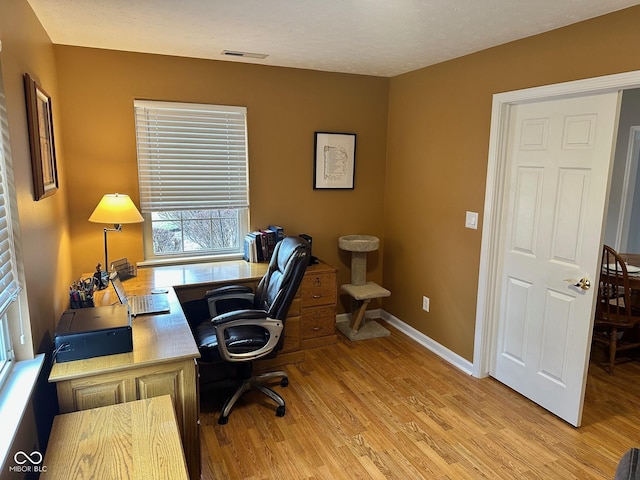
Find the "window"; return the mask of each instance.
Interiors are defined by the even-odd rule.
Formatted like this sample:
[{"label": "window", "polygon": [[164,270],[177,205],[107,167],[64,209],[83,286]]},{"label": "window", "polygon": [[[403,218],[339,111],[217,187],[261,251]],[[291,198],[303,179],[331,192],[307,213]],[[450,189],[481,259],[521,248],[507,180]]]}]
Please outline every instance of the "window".
[{"label": "window", "polygon": [[11,221],[11,210],[10,185],[13,183],[9,160],[10,156],[7,119],[5,107],[3,86],[0,78],[0,385],[6,380],[14,359],[13,350],[9,333],[9,321],[20,316],[15,313],[17,309],[11,308],[14,304],[20,289],[17,278],[15,250],[13,239],[13,225]]},{"label": "window", "polygon": [[2,349],[0,351],[0,387],[8,375],[13,358],[13,354],[8,329],[8,316],[4,314],[0,316],[0,345],[2,345]]},{"label": "window", "polygon": [[246,108],[240,107],[134,100],[140,198],[142,214],[145,218],[144,231],[145,259],[155,259],[210,255],[217,256],[229,255],[241,256],[243,251],[243,240],[248,228],[249,207]]}]

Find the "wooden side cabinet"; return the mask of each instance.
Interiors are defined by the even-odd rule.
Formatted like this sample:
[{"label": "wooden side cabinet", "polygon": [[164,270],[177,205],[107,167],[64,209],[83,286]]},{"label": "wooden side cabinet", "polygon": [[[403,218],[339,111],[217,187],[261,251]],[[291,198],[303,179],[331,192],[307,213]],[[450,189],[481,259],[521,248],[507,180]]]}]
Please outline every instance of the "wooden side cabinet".
[{"label": "wooden side cabinet", "polygon": [[308,267],[298,292],[290,308],[286,321],[283,347],[275,358],[256,361],[256,368],[260,370],[267,370],[274,367],[286,364],[299,362],[303,360],[305,350],[311,348],[332,344],[337,341],[335,326],[336,318],[337,288],[337,270],[329,265],[321,262]]},{"label": "wooden side cabinet", "polygon": [[197,375],[195,359],[191,358],[183,360],[101,373],[58,381],[57,388],[60,414],[113,405],[167,395],[171,396],[184,448],[185,455],[192,479],[200,478],[199,411],[199,404],[196,379]]},{"label": "wooden side cabinet", "polygon": [[319,263],[308,267],[300,289],[301,303],[300,346],[302,350],[335,343],[337,339],[335,330],[337,293],[337,270],[333,267],[323,263]]}]

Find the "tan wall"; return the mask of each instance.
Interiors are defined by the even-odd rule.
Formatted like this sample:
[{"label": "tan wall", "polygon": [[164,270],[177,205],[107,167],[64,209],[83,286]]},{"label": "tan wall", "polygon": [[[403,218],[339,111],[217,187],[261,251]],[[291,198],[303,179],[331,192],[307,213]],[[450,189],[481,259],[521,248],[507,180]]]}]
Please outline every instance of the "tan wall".
[{"label": "tan wall", "polygon": [[[17,360],[29,358],[36,352],[49,351],[57,320],[61,312],[68,307],[68,286],[71,281],[70,250],[64,168],[64,155],[62,141],[57,146],[61,190],[52,196],[37,202],[33,200],[33,193],[23,80],[23,73],[29,73],[51,95],[53,102],[54,132],[60,132],[60,118],[54,50],[52,45],[26,0],[0,1],[0,39],[2,43],[1,61],[11,149],[21,235],[17,248],[24,261],[23,284],[28,297],[28,309],[31,325],[31,335],[26,331],[27,343],[20,345],[18,335],[14,335],[14,346]],[[57,406],[55,393],[46,382],[49,366],[47,362],[43,368],[35,393],[23,417],[5,464],[0,474],[1,478],[20,478],[24,476],[7,471],[17,450],[37,449],[44,451],[49,428]]]},{"label": "tan wall", "polygon": [[[392,78],[390,86],[388,152],[385,200],[385,219],[384,284],[393,294],[383,303],[386,310],[468,360],[472,361],[481,240],[481,230],[464,229],[465,210],[483,213],[492,95],[500,92],[640,69],[637,47],[640,43],[640,6]],[[431,306],[429,314],[421,309],[423,294],[431,298]]]},{"label": "tan wall", "polygon": [[[23,80],[23,73],[29,73],[52,98],[55,134],[60,133],[60,103],[57,91],[57,80],[54,50],[52,44],[26,1],[0,2],[0,39],[2,43],[2,72],[4,83],[21,233],[21,242],[17,247],[22,249],[34,348],[38,349],[42,341],[52,337],[60,313],[68,307],[68,287],[71,281],[69,236],[65,184],[64,152],[61,138],[57,137],[57,151],[61,189],[55,195],[38,201],[34,201]],[[23,347],[17,342],[16,347],[18,354]]]},{"label": "tan wall", "polygon": [[[271,224],[280,224],[288,234],[309,233],[314,239],[314,255],[339,268],[339,283],[348,283],[350,259],[338,251],[337,238],[343,234],[364,233],[383,236],[382,219],[386,150],[388,79],[242,64],[62,46],[56,46],[68,179],[67,184],[73,253],[73,270],[78,274],[91,271],[103,257],[102,225],[89,223],[87,219],[103,194],[116,191],[130,194],[139,205],[133,111],[134,98],[247,106],[248,113],[251,219],[251,228],[263,228]],[[313,191],[313,162],[314,130],[357,133],[355,191]],[[143,260],[141,225],[126,225],[121,234],[109,233],[109,259],[126,257],[133,261]],[[383,268],[376,255],[370,263],[370,276],[381,282]]]}]

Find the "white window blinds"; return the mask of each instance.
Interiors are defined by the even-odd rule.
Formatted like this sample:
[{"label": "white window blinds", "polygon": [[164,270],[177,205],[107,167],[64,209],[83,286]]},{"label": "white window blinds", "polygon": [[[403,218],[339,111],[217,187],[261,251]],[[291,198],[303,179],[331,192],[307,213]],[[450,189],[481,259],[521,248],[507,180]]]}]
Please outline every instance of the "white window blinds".
[{"label": "white window blinds", "polygon": [[[11,213],[9,194],[9,183],[13,178],[6,159],[10,158],[8,132],[8,126],[6,122],[6,112],[4,108],[4,100],[3,96],[0,100],[0,130],[1,134],[0,141],[0,317],[4,314],[11,303],[16,297],[19,292],[19,287],[17,279],[16,265],[11,218]],[[0,84],[0,95],[2,93]]]},{"label": "white window blinds", "polygon": [[143,212],[182,210],[245,208],[249,207],[246,119],[246,108],[238,107],[136,100],[134,104],[141,208]]}]

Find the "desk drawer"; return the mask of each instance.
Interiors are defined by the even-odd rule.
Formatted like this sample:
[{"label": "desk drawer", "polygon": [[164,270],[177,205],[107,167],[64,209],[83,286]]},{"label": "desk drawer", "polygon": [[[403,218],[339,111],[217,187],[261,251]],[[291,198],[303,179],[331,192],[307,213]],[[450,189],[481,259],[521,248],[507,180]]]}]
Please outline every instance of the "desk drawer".
[{"label": "desk drawer", "polygon": [[336,282],[336,275],[333,273],[327,273],[325,274],[310,274],[305,275],[301,286],[302,308],[312,307],[320,305],[326,305],[335,304],[337,299]]},{"label": "desk drawer", "polygon": [[331,306],[310,308],[303,311],[301,319],[301,329],[300,331],[302,339],[307,339],[335,334],[335,323],[336,319],[335,312],[335,308],[332,304]]}]

